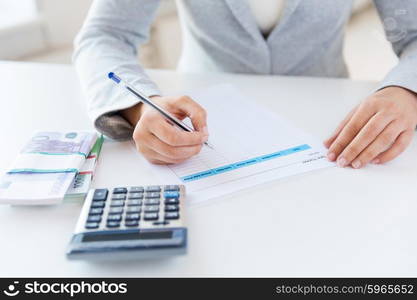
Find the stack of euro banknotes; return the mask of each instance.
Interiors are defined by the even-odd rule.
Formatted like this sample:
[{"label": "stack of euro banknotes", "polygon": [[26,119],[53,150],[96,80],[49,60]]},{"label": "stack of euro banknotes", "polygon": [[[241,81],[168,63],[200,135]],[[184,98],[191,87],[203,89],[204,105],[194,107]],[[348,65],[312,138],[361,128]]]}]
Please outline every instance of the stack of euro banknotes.
[{"label": "stack of euro banknotes", "polygon": [[25,205],[47,205],[60,203],[65,199],[82,199],[88,191],[103,141],[103,137],[94,132],[70,131],[72,132],[37,132],[23,148],[7,171],[0,178],[0,204]]}]

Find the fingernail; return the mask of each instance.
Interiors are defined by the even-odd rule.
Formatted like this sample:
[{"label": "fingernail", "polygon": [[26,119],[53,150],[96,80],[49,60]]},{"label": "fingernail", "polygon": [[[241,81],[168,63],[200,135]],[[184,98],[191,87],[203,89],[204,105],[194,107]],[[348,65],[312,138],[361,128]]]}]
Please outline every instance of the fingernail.
[{"label": "fingernail", "polygon": [[347,163],[346,159],[344,157],[340,157],[337,162],[338,166],[341,167],[345,167]]},{"label": "fingernail", "polygon": [[203,127],[202,131],[204,134],[205,135],[209,135],[208,129],[206,125],[205,127]]},{"label": "fingernail", "polygon": [[335,153],[331,152],[332,153],[328,153],[327,156],[328,160],[333,161],[334,161],[336,157]]},{"label": "fingernail", "polygon": [[355,161],[352,163],[352,167],[356,169],[360,168],[361,166],[361,162],[359,161]]},{"label": "fingernail", "polygon": [[376,159],[372,160],[372,163],[375,164],[379,164],[380,162],[380,160],[379,159]]}]

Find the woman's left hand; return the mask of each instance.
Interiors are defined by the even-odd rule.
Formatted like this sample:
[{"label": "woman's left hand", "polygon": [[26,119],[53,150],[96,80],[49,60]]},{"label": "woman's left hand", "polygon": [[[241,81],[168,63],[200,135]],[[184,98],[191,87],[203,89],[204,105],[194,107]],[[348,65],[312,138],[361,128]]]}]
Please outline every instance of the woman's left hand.
[{"label": "woman's left hand", "polygon": [[366,99],[352,111],[348,115],[337,128],[333,135],[324,142],[325,146],[329,149],[327,156],[330,161],[336,161],[340,167],[345,167],[350,165],[354,168],[362,168],[370,162],[376,164],[380,164],[392,160],[405,150],[411,141],[415,131],[417,123],[417,95],[410,91],[401,87],[391,86],[383,89],[375,93]]}]

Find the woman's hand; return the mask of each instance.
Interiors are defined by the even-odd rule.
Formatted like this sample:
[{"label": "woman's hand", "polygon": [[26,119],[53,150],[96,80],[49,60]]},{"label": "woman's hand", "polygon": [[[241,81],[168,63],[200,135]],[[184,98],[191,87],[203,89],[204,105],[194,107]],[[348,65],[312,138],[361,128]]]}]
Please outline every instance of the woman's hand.
[{"label": "woman's hand", "polygon": [[188,116],[191,120],[196,132],[185,132],[169,124],[165,118],[158,112],[149,106],[140,104],[123,111],[122,114],[135,128],[133,138],[137,148],[150,162],[158,164],[164,164],[179,163],[193,156],[200,152],[202,145],[208,138],[208,132],[206,122],[206,113],[204,109],[190,98],[186,96],[178,97],[163,97],[155,96],[151,99],[178,118],[183,119]]},{"label": "woman's hand", "polygon": [[377,164],[384,163],[393,159],[405,150],[411,141],[417,125],[417,95],[406,89],[399,87],[387,87],[375,93],[363,101],[361,104],[351,111],[338,127],[332,136],[324,142],[325,146],[329,149],[327,156],[330,161],[336,161],[340,167],[345,167],[350,165],[354,168],[359,168],[363,167],[370,162]]}]

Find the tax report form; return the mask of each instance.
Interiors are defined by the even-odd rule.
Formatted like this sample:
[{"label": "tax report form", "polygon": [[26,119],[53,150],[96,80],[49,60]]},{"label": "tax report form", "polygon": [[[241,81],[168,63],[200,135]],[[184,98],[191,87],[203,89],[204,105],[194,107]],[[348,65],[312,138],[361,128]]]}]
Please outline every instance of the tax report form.
[{"label": "tax report form", "polygon": [[199,154],[180,164],[164,166],[154,165],[147,162],[151,170],[158,175],[163,183],[170,184],[185,184],[187,192],[187,199],[195,203],[214,198],[269,181],[313,170],[333,166],[325,157],[326,150],[320,141],[296,128],[276,114],[250,101],[236,88],[230,85],[219,85],[194,93],[190,93],[191,97],[205,108],[208,115],[209,141],[213,148],[204,146]]}]

